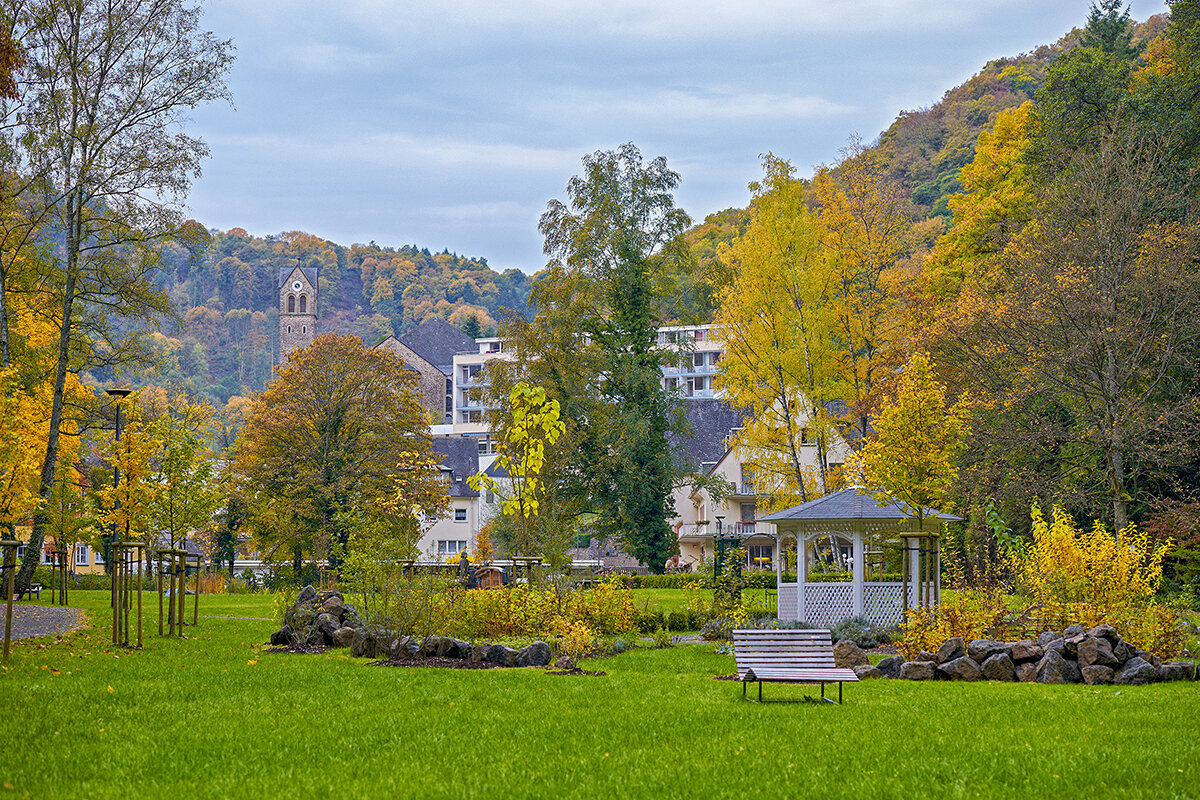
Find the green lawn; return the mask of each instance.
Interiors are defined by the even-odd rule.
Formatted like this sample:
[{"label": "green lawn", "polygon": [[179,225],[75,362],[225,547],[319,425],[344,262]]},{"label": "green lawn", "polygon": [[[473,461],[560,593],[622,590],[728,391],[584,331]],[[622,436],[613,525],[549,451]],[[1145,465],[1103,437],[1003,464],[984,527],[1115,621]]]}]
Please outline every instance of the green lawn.
[{"label": "green lawn", "polygon": [[[652,610],[672,611],[685,609],[694,593],[687,589],[643,589],[632,590],[634,601],[640,606],[644,604]],[[743,589],[743,597],[748,601],[753,601],[761,605],[765,600],[765,589]],[[711,602],[713,592],[709,589],[697,589],[700,597]]]},{"label": "green lawn", "polygon": [[[753,794],[848,798],[1037,796],[1098,793],[1105,797],[1196,797],[1200,783],[1200,686],[1193,684],[1117,687],[875,682],[849,686],[845,707],[743,702],[739,685],[710,679],[733,671],[733,660],[704,645],[637,651],[582,666],[609,672],[606,677],[553,677],[538,669],[478,671],[374,668],[340,654],[301,656],[262,653],[271,622],[207,617],[182,642],[149,635],[144,652],[112,652],[102,628],[14,646],[12,667],[0,678],[0,798],[206,797],[741,797]],[[206,598],[201,610],[231,616],[271,616],[269,596]],[[73,599],[103,623],[106,594],[77,592]],[[767,685],[767,698],[796,700],[803,688]]]}]

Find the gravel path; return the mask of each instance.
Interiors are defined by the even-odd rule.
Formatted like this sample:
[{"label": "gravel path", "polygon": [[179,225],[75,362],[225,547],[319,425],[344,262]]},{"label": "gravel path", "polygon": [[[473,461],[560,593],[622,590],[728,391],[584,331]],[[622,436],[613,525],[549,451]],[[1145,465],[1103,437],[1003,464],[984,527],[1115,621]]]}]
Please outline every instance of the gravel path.
[{"label": "gravel path", "polygon": [[[69,632],[84,627],[86,623],[84,613],[81,609],[13,604],[12,630],[11,636],[13,640],[28,638],[56,635]],[[4,606],[0,604],[0,637],[2,639]]]}]

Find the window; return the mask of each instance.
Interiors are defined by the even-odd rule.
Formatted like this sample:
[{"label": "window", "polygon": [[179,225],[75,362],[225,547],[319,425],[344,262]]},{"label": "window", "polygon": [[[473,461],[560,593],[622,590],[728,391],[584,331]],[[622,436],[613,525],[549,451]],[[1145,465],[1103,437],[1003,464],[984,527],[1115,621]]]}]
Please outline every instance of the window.
[{"label": "window", "polygon": [[299,300],[299,309],[300,313],[307,313],[307,300],[306,295],[300,295]]},{"label": "window", "polygon": [[743,524],[748,523],[753,523],[757,515],[756,512],[756,503],[752,502],[748,503],[740,503],[740,519]]},{"label": "window", "polygon": [[746,465],[741,465],[741,489],[743,494],[753,495],[755,493],[754,484],[754,471],[752,466]]},{"label": "window", "polygon": [[467,508],[454,508],[454,521],[459,522],[467,522]]},{"label": "window", "polygon": [[302,326],[302,334],[306,333],[306,326]]},{"label": "window", "polygon": [[694,340],[698,342],[704,340],[705,336],[705,331],[702,329],[698,329],[694,331]]},{"label": "window", "polygon": [[494,505],[496,500],[494,490],[490,488],[486,490],[486,495],[485,502],[489,505]]},{"label": "window", "polygon": [[294,295],[288,295],[287,300],[287,307],[288,313],[295,313],[295,299],[296,299]]},{"label": "window", "polygon": [[766,569],[772,564],[773,546],[769,545],[751,545],[747,547],[747,554],[750,565],[756,567]]},{"label": "window", "polygon": [[487,353],[497,353],[502,351],[502,343],[498,341],[493,342],[489,342]]},{"label": "window", "polygon": [[815,443],[810,439],[810,430],[806,427],[801,428],[801,445],[807,445]]},{"label": "window", "polygon": [[482,411],[476,410],[472,410],[470,411],[461,411],[460,413],[461,423],[468,424],[478,424],[482,423]]},{"label": "window", "polygon": [[18,562],[24,559],[26,549],[26,545],[21,545],[17,547],[16,558]]},{"label": "window", "polygon": [[85,544],[76,544],[75,549],[75,562],[76,566],[87,566],[89,563],[89,559],[88,546]]},{"label": "window", "polygon": [[42,564],[52,564],[54,560],[53,557],[53,551],[47,547],[44,547],[42,551]]},{"label": "window", "polygon": [[94,551],[94,563],[97,565],[101,565],[105,563],[101,551],[98,549]]},{"label": "window", "polygon": [[701,367],[705,366],[705,353],[701,352],[693,353],[693,367]]},{"label": "window", "polygon": [[447,395],[453,395],[453,386],[451,378],[446,378],[446,388],[445,390]]},{"label": "window", "polygon": [[466,550],[467,541],[463,540],[438,540],[437,544],[438,550],[438,555],[443,557],[455,555]]}]

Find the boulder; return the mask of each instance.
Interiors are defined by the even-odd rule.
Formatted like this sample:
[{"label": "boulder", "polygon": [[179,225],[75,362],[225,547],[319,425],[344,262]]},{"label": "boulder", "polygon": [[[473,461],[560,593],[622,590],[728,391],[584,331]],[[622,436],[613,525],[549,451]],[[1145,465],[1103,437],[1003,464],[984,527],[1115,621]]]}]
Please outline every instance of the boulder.
[{"label": "boulder", "polygon": [[437,655],[444,658],[463,660],[469,659],[472,651],[472,645],[465,641],[449,637],[443,637],[440,641],[438,648]]},{"label": "boulder", "polygon": [[552,654],[548,645],[544,642],[539,640],[528,645],[519,651],[516,658],[516,665],[520,667],[527,667],[534,666],[541,667],[548,666],[552,661]]},{"label": "boulder", "polygon": [[1044,651],[1043,655],[1052,651],[1063,657],[1067,657],[1068,653],[1066,643],[1066,639],[1059,638],[1054,640],[1047,642],[1042,645]]},{"label": "boulder", "polygon": [[1038,673],[1037,664],[1030,662],[1026,662],[1015,665],[1015,677],[1018,682],[1036,682]]},{"label": "boulder", "polygon": [[943,664],[949,662],[967,655],[966,646],[962,637],[955,636],[947,639],[938,650],[936,657],[937,664]]},{"label": "boulder", "polygon": [[1161,659],[1157,656],[1147,651],[1138,649],[1136,652],[1136,656],[1141,658],[1149,663],[1157,669],[1162,663]]},{"label": "boulder", "polygon": [[1011,654],[1011,645],[1005,643],[992,640],[982,639],[971,640],[967,648],[967,655],[979,665],[988,658],[998,653]]},{"label": "boulder", "polygon": [[920,651],[914,660],[919,661],[931,661],[937,664],[937,658],[936,654],[925,651]]},{"label": "boulder", "polygon": [[280,646],[284,646],[292,644],[292,638],[293,632],[290,626],[285,624],[280,630],[271,634],[270,641],[271,645]]},{"label": "boulder", "polygon": [[566,655],[562,655],[554,663],[554,668],[561,670],[570,670],[575,669],[576,663],[574,659]]},{"label": "boulder", "polygon": [[1054,640],[1063,638],[1062,632],[1054,631],[1045,631],[1038,635],[1038,644],[1045,648],[1047,643],[1054,641]]},{"label": "boulder", "polygon": [[868,663],[856,665],[852,668],[859,680],[876,679],[880,679],[884,677],[883,673],[875,666]]},{"label": "boulder", "polygon": [[991,681],[1011,682],[1016,679],[1015,666],[1011,657],[1006,652],[997,652],[986,659],[981,665],[981,671],[984,678]]},{"label": "boulder", "polygon": [[905,662],[902,656],[897,655],[884,658],[875,665],[886,678],[899,678],[903,665]]},{"label": "boulder", "polygon": [[423,639],[418,649],[417,657],[424,658],[437,656],[442,643],[442,637],[430,635]]},{"label": "boulder", "polygon": [[1141,685],[1158,681],[1160,677],[1159,671],[1149,662],[1139,656],[1134,656],[1116,675],[1113,682],[1124,685]]},{"label": "boulder", "polygon": [[1095,665],[1110,667],[1118,666],[1120,663],[1113,654],[1111,646],[1107,639],[1099,637],[1093,637],[1089,635],[1080,642],[1077,647],[1077,658],[1080,668]]},{"label": "boulder", "polygon": [[1044,654],[1043,648],[1036,642],[1032,640],[1024,640],[1012,643],[1011,656],[1014,663],[1019,664],[1029,662],[1035,662],[1041,659]]},{"label": "boulder", "polygon": [[1063,638],[1069,638],[1086,635],[1086,631],[1080,624],[1071,624],[1066,627],[1063,632]]},{"label": "boulder", "polygon": [[903,679],[921,681],[930,680],[934,679],[937,666],[933,660],[922,660],[920,661],[911,661],[903,664],[900,671],[900,677]]},{"label": "boulder", "polygon": [[1190,681],[1194,680],[1195,670],[1194,662],[1168,662],[1162,664],[1159,668],[1160,680],[1165,681]]},{"label": "boulder", "polygon": [[378,657],[379,645],[378,640],[374,634],[365,629],[355,629],[355,635],[351,643],[351,656],[358,657],[374,658]]},{"label": "boulder", "polygon": [[833,654],[835,666],[844,668],[848,668],[868,663],[869,659],[864,651],[853,642],[847,639],[841,639],[833,646]]},{"label": "boulder", "polygon": [[337,647],[349,647],[354,640],[356,633],[354,628],[344,626],[334,630],[332,635],[333,645]]},{"label": "boulder", "polygon": [[1055,684],[1075,683],[1080,682],[1082,676],[1077,665],[1063,657],[1057,650],[1048,649],[1037,665],[1037,682]]},{"label": "boulder", "polygon": [[517,651],[502,645],[494,644],[487,647],[484,660],[489,663],[494,663],[505,667],[516,666]]},{"label": "boulder", "polygon": [[333,632],[340,627],[339,621],[333,615],[326,613],[322,613],[317,616],[314,626],[324,634],[331,636]]},{"label": "boulder", "polygon": [[1110,684],[1114,681],[1115,671],[1109,666],[1097,664],[1081,667],[1081,672],[1083,680],[1086,684],[1091,685]]},{"label": "boulder", "polygon": [[1122,665],[1138,655],[1136,649],[1126,641],[1120,639],[1113,647],[1113,655]]},{"label": "boulder", "polygon": [[322,605],[322,610],[326,613],[340,620],[345,615],[347,608],[343,600],[340,596],[334,596],[326,600]]},{"label": "boulder", "polygon": [[300,591],[295,604],[300,605],[314,601],[317,597],[317,593],[314,587],[310,585],[307,585]]},{"label": "boulder", "polygon": [[981,680],[983,676],[979,664],[967,655],[945,663],[938,666],[938,670],[942,675],[951,680],[972,681]]},{"label": "boulder", "polygon": [[1109,625],[1101,624],[1094,627],[1087,631],[1087,635],[1093,638],[1103,639],[1107,641],[1110,646],[1114,646],[1122,639],[1116,629]]}]

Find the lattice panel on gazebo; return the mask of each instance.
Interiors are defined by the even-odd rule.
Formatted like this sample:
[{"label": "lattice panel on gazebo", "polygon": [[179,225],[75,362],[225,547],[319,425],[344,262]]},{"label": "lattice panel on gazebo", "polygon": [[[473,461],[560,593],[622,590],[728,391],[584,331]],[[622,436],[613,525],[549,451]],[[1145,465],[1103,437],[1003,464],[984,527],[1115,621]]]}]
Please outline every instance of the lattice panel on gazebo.
[{"label": "lattice panel on gazebo", "polygon": [[874,582],[864,584],[864,615],[872,624],[885,625],[897,624],[903,620],[903,584],[896,582]]},{"label": "lattice panel on gazebo", "polygon": [[780,621],[797,621],[799,617],[797,583],[779,583],[777,591],[777,616]]},{"label": "lattice panel on gazebo", "polygon": [[853,615],[853,584],[846,582],[836,583],[810,583],[805,585],[805,621],[815,625],[833,626]]}]

